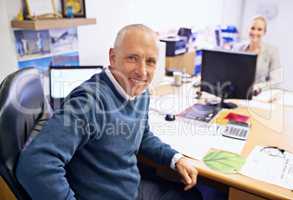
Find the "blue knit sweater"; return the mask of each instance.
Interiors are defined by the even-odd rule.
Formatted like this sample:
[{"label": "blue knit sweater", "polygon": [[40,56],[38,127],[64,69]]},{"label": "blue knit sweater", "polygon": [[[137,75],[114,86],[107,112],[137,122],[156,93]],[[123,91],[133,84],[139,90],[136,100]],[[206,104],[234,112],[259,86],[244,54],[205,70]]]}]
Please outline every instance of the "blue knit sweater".
[{"label": "blue knit sweater", "polygon": [[160,164],[169,166],[172,158],[176,151],[170,148],[170,146],[163,143],[149,131],[148,120],[149,94],[145,92],[132,101],[126,101],[118,92],[106,74],[103,72],[94,76],[72,92],[67,98],[61,110],[55,112],[54,116],[49,120],[41,132],[21,154],[17,167],[16,175],[18,179],[33,200],[63,200],[67,199],[92,200],[132,200],[136,198],[140,179],[137,163],[137,154],[140,153]]}]

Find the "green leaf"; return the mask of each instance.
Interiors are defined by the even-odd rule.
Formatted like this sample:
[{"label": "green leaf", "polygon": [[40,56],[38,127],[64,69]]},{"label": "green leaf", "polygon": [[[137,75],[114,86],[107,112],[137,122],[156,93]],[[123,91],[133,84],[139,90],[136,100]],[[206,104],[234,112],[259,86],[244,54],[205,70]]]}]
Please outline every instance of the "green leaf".
[{"label": "green leaf", "polygon": [[245,158],[244,158],[237,154],[225,151],[211,151],[213,152],[209,152],[203,159],[204,163],[210,168],[217,171],[224,173],[234,173],[240,170],[243,165],[245,162]]}]

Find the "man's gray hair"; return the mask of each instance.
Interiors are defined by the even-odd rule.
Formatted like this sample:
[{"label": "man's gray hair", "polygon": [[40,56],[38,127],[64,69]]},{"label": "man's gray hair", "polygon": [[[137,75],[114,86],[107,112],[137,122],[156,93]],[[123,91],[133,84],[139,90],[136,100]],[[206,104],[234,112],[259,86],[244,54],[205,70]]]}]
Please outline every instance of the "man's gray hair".
[{"label": "man's gray hair", "polygon": [[114,42],[114,48],[117,48],[119,46],[125,35],[125,33],[126,33],[130,30],[141,30],[147,33],[150,33],[151,34],[156,38],[157,35],[156,34],[151,28],[145,25],[141,24],[131,24],[126,26],[125,26],[121,29],[120,30],[117,35]]}]

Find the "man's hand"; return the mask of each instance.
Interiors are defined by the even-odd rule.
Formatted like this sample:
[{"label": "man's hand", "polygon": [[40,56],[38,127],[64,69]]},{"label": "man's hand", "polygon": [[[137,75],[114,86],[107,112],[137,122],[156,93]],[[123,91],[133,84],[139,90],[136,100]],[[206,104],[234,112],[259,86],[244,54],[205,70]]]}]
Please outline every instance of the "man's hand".
[{"label": "man's hand", "polygon": [[185,185],[185,186],[184,190],[186,191],[190,189],[195,186],[197,182],[197,178],[198,172],[194,165],[192,165],[192,160],[186,157],[183,157],[177,161],[176,164],[176,169],[181,176],[182,177],[182,181]]}]

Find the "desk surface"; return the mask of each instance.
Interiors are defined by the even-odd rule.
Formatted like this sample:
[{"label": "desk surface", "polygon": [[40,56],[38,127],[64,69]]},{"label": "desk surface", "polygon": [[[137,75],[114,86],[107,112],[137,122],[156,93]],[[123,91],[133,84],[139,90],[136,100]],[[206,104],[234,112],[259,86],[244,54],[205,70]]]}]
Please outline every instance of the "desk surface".
[{"label": "desk surface", "polygon": [[[247,101],[247,106],[242,102],[240,107],[232,111],[248,115],[251,117],[251,131],[248,139],[241,153],[245,158],[249,154],[256,145],[271,145],[280,147],[292,152],[293,152],[293,122],[291,125],[288,118],[292,119],[293,113],[293,107],[279,104],[270,104],[268,109],[258,108],[248,105],[251,103]],[[210,169],[201,161],[196,160],[195,163],[200,175],[238,189],[269,199],[289,199],[293,200],[293,192],[287,189],[283,188],[238,174],[224,174]],[[187,95],[181,90],[185,90],[189,92],[193,89],[183,87],[177,88],[166,85],[155,90],[154,95],[172,94]],[[236,103],[241,102],[235,100]],[[288,134],[291,133],[291,136]]]}]

